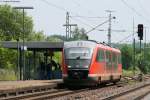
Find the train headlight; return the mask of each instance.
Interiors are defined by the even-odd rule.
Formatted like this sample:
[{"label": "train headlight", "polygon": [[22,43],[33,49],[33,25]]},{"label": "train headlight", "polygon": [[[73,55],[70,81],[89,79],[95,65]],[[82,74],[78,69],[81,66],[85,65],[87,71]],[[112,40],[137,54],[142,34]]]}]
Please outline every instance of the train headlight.
[{"label": "train headlight", "polygon": [[84,68],[88,68],[88,66],[84,66]]},{"label": "train headlight", "polygon": [[68,68],[71,68],[71,66],[68,66]]}]

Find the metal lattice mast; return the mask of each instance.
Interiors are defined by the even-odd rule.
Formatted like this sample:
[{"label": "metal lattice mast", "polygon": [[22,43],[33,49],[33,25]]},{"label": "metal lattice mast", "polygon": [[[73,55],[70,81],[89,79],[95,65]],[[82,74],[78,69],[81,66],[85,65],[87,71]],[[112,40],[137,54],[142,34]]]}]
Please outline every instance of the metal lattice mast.
[{"label": "metal lattice mast", "polygon": [[66,15],[66,40],[68,40],[69,36],[69,12],[67,12]]},{"label": "metal lattice mast", "polygon": [[71,27],[73,26],[77,26],[77,24],[70,24],[70,18],[69,20],[70,15],[69,17],[69,12],[67,12],[66,15],[66,24],[62,25],[66,27],[66,40],[67,40],[72,37]]},{"label": "metal lattice mast", "polygon": [[109,21],[108,34],[108,43],[111,47],[111,30],[112,32],[111,28],[112,16],[112,12],[115,12],[111,10],[107,10],[105,11],[109,13]]}]

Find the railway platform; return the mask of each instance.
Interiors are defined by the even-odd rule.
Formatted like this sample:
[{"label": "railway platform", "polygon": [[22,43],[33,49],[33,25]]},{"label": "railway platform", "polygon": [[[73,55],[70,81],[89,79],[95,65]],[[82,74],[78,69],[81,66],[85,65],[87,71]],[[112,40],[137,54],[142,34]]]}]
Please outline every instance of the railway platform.
[{"label": "railway platform", "polygon": [[55,84],[60,83],[63,81],[61,79],[57,79],[55,80],[32,80],[18,81],[0,81],[0,91],[7,90],[17,89],[22,88],[31,87],[42,86],[47,85],[51,86],[55,86]]},{"label": "railway platform", "polygon": [[0,81],[0,97],[6,97],[12,95],[23,94],[29,92],[40,91],[49,89],[53,89],[53,88],[57,87],[57,84],[62,83],[62,79],[58,79],[56,80],[33,80],[17,81]]}]

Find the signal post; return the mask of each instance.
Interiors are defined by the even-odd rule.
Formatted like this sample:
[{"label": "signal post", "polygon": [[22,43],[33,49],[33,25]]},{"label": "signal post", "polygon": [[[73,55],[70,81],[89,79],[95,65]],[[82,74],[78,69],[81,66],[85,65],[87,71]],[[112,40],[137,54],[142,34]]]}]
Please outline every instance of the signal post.
[{"label": "signal post", "polygon": [[[143,40],[143,24],[138,24],[138,31],[137,31],[140,42],[140,54],[142,53],[141,50],[141,40]],[[142,65],[141,56],[141,54],[140,57],[139,65],[138,65],[141,69],[143,66]],[[142,71],[139,75],[139,81],[142,81]]]}]

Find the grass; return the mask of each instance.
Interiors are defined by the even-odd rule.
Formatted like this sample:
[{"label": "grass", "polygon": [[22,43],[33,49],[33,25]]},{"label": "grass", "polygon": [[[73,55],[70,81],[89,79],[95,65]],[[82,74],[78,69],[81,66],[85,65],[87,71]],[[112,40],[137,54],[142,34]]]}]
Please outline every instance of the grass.
[{"label": "grass", "polygon": [[129,77],[137,75],[140,73],[139,69],[136,69],[135,71],[132,69],[127,70],[123,69],[123,76],[131,76]]},{"label": "grass", "polygon": [[4,69],[0,69],[0,81],[13,80],[17,80],[17,77],[14,71],[12,70]]}]

